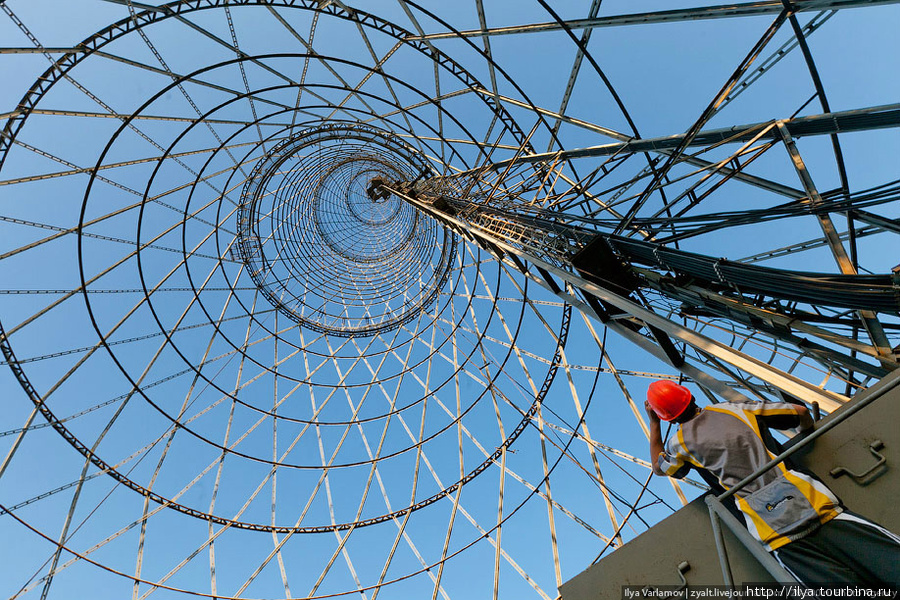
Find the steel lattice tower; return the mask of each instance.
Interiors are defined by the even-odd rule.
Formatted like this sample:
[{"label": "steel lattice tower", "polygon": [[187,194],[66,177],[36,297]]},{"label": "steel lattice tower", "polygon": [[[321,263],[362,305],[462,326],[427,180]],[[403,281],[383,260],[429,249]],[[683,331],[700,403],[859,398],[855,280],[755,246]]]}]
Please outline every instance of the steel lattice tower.
[{"label": "steel lattice tower", "polygon": [[6,597],[325,598],[557,598],[557,586],[701,493],[704,484],[650,478],[642,397],[652,378],[683,379],[709,402],[742,399],[803,401],[829,413],[898,367],[900,318],[898,128],[896,2],[859,0],[779,0],[658,10],[614,3],[345,1],[337,0],[88,0],[66,3],[0,0],[0,59],[6,83],[0,91],[0,337],[3,416],[0,428],[0,593]]}]

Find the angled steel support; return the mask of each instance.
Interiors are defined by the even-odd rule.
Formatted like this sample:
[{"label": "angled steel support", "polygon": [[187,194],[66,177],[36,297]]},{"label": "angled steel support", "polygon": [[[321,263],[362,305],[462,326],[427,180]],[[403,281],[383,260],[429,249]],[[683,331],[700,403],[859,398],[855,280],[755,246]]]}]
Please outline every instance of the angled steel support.
[{"label": "angled steel support", "polygon": [[890,219],[861,210],[855,209],[851,211],[854,219],[870,224],[895,233],[900,233],[900,220],[896,219]]},{"label": "angled steel support", "polygon": [[[818,207],[827,205],[820,195],[788,129],[783,121],[778,121],[777,128],[779,133],[791,158],[800,179],[813,206]],[[847,254],[839,235],[828,213],[818,213],[816,215],[826,240],[842,273],[847,274],[857,274],[857,270]],[[874,312],[869,310],[860,310],[858,313],[871,340],[880,355],[887,357],[893,357],[896,362],[890,343],[883,329]]]},{"label": "angled steel support", "polygon": [[859,359],[831,351],[827,356],[828,361],[842,364],[855,370],[860,370],[874,377],[882,378],[889,370],[897,368],[896,362],[891,358],[880,355],[872,347],[860,341],[805,322],[799,317],[766,310],[714,292],[701,286],[686,285],[676,289],[659,274],[642,268],[640,273],[652,288],[664,294],[675,297],[694,306],[708,306],[710,302],[721,306],[721,314],[726,315],[743,314],[749,322],[768,323],[767,332],[791,343],[800,343],[805,346],[809,344],[790,332],[794,330],[820,339],[828,343],[843,347],[851,352],[864,354],[882,362],[882,368],[862,363]]},{"label": "angled steel support", "polygon": [[[799,137],[900,127],[900,103],[873,107],[801,117],[782,121],[792,137]],[[578,149],[520,156],[515,161],[520,163],[548,162],[557,159],[566,160],[580,158],[616,155],[623,152],[633,153],[642,152],[662,152],[674,150],[685,140],[685,134],[639,139]],[[762,122],[732,127],[699,131],[690,142],[689,147],[702,147],[725,141],[738,143],[745,142],[754,137],[759,129],[764,127],[769,123]],[[488,168],[495,171],[505,168],[511,160],[493,162]],[[471,171],[464,171],[455,177],[470,175]],[[773,132],[772,137],[777,139],[778,133]]]},{"label": "angled steel support", "polygon": [[[570,20],[562,23],[548,22],[453,32],[445,32],[409,37],[418,40],[430,40],[460,37],[487,37],[491,36],[554,31],[565,29],[573,30],[689,21],[777,14],[783,7],[781,0],[765,0],[757,2],[737,3],[685,9],[678,9]],[[897,0],[797,0],[792,3],[794,12],[833,10],[897,3]]]},{"label": "angled steel support", "polygon": [[[540,275],[533,278],[555,294],[566,299],[575,298],[581,307],[589,307],[581,300],[566,292],[567,286],[581,290],[614,307],[638,321],[649,329],[653,328],[678,341],[686,343],[701,353],[711,356],[764,381],[776,388],[808,402],[816,401],[826,410],[833,411],[847,401],[848,397],[826,390],[711,338],[672,321],[652,311],[629,298],[624,297],[527,251],[516,247],[492,233],[458,218],[437,210],[429,204],[395,189],[391,191],[425,213],[456,229],[468,230],[472,235],[488,242],[508,255],[516,255],[520,262],[539,271]],[[673,362],[673,357],[662,350],[666,362]],[[589,316],[600,319],[593,310],[586,310]]]}]

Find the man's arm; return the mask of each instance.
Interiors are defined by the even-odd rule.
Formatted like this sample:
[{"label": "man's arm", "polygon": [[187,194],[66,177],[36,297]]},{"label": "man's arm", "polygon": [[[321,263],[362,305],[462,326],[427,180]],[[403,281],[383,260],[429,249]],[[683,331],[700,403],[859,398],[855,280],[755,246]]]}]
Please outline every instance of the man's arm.
[{"label": "man's arm", "polygon": [[650,461],[653,473],[664,477],[665,473],[659,468],[659,455],[664,452],[664,448],[662,439],[660,419],[648,402],[645,402],[645,409],[647,413],[650,424]]},{"label": "man's arm", "polygon": [[814,422],[807,407],[803,405],[790,403],[758,403],[752,411],[767,427],[780,430],[795,429],[799,434],[814,428]]}]

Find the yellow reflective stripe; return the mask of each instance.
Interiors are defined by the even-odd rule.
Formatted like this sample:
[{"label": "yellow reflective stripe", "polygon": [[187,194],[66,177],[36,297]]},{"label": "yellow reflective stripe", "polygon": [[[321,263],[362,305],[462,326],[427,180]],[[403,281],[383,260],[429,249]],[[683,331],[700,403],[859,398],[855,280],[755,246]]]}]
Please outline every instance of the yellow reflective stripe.
[{"label": "yellow reflective stripe", "polygon": [[747,412],[758,415],[797,415],[797,410],[794,405],[786,403],[780,402],[773,403],[769,402],[742,403],[741,407]]},{"label": "yellow reflective stripe", "polygon": [[836,505],[835,499],[820,490],[809,481],[788,470],[785,473],[785,478],[793,484],[806,498],[820,517]]},{"label": "yellow reflective stripe", "polygon": [[683,452],[683,456],[687,461],[696,466],[702,468],[703,466],[689,451],[683,437],[683,430],[680,426],[677,431],[677,438]]},{"label": "yellow reflective stripe", "polygon": [[741,409],[737,409],[737,407],[732,407],[724,403],[719,403],[721,404],[712,405],[702,408],[704,410],[729,414],[736,414]]},{"label": "yellow reflective stripe", "polygon": [[743,514],[750,517],[757,536],[762,542],[768,544],[773,540],[780,537],[749,505],[744,498],[735,496],[739,508]]},{"label": "yellow reflective stripe", "polygon": [[727,412],[731,414],[746,412],[758,416],[794,416],[798,415],[797,409],[792,405],[784,403],[775,403],[750,402],[737,404],[722,403],[708,408],[722,412]]},{"label": "yellow reflective stripe", "polygon": [[713,412],[730,415],[738,419],[743,423],[750,424],[749,420],[744,417],[744,412],[751,412],[749,411],[745,411],[736,406],[730,406],[724,403],[718,405],[707,407],[703,410],[709,410]]},{"label": "yellow reflective stripe", "polygon": [[784,536],[777,536],[777,537],[765,543],[765,544],[770,551],[775,550],[791,542],[791,538]]},{"label": "yellow reflective stripe", "polygon": [[[666,461],[667,467],[663,471],[665,474],[670,476],[675,474],[683,466],[683,462],[680,464],[674,464],[666,458],[663,459]],[[665,456],[665,453],[660,453],[660,456]],[[657,464],[659,464],[659,460],[657,460]]]}]

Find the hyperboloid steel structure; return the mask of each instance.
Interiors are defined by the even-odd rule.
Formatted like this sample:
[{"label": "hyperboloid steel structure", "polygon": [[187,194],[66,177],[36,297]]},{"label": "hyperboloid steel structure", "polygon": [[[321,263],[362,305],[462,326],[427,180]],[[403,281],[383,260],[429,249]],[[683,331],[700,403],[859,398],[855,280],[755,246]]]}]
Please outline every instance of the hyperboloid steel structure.
[{"label": "hyperboloid steel structure", "polygon": [[643,398],[650,379],[686,381],[703,403],[741,399],[802,401],[828,414],[898,367],[900,211],[898,3],[860,0],[769,0],[730,4],[601,1],[185,0],[172,2],[0,0],[0,345],[3,367],[0,454],[0,594],[9,598],[556,598],[558,586],[703,491],[704,483],[650,477]]}]

